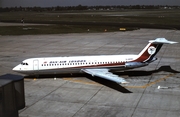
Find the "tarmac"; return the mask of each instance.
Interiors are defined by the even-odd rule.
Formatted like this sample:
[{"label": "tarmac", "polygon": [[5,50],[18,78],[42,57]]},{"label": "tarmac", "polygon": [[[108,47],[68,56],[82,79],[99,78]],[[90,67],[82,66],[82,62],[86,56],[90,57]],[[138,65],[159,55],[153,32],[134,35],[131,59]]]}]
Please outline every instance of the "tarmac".
[{"label": "tarmac", "polygon": [[[180,44],[176,44],[172,45],[164,45],[157,55],[158,60],[145,67],[126,71],[120,71],[118,74],[126,79],[130,83],[123,86],[133,93],[123,93],[103,85],[90,80],[83,75],[73,76],[68,75],[66,76],[53,78],[25,78],[25,93],[26,107],[19,111],[19,117],[93,117],[150,117],[180,117],[180,49]],[[34,35],[12,36],[0,36],[0,47],[1,45],[0,54],[0,74],[3,75],[8,73],[15,74],[19,74],[12,71],[12,68],[25,59],[29,58],[42,57],[72,56],[83,55],[100,55],[123,54],[137,54],[147,45],[148,41],[159,37],[163,37],[169,40],[180,42],[180,31],[176,30],[145,29],[144,29],[139,30],[123,32],[86,33],[80,34],[68,34],[46,35]]]}]

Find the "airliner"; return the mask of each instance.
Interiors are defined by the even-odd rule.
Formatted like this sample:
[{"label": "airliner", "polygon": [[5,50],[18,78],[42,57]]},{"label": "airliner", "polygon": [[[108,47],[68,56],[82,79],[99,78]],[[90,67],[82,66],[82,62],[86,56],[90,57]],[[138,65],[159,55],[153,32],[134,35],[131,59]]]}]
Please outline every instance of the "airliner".
[{"label": "airliner", "polygon": [[13,68],[13,71],[28,75],[39,75],[54,74],[72,73],[70,74],[77,73],[84,73],[89,74],[98,78],[106,79],[107,80],[120,84],[128,83],[125,79],[117,75],[113,74],[113,71],[117,71],[136,68],[147,66],[150,63],[158,59],[154,56],[159,52],[163,44],[172,44],[179,43],[174,41],[170,41],[164,38],[158,38],[154,40],[150,40],[146,47],[138,54],[136,55],[106,55],[86,56],[75,56],[55,57],[30,58],[23,61],[18,65]]}]

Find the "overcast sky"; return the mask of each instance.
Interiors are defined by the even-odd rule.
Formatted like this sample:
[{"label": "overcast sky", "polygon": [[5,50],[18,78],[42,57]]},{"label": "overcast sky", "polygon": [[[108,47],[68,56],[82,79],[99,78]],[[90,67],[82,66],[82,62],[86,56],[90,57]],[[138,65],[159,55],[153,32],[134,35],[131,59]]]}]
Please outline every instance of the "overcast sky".
[{"label": "overcast sky", "polygon": [[38,6],[43,7],[60,6],[76,6],[80,4],[83,5],[91,6],[102,5],[180,5],[180,0],[0,0],[0,7],[15,7],[15,6],[19,7],[20,6],[25,7],[29,7]]}]

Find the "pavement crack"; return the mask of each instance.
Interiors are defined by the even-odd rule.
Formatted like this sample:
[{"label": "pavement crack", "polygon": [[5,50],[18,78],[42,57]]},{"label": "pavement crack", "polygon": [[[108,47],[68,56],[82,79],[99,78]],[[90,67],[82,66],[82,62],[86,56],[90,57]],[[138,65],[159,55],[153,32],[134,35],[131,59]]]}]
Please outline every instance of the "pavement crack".
[{"label": "pavement crack", "polygon": [[102,85],[101,89],[100,87],[98,91],[97,89],[97,92],[86,102],[85,102],[83,106],[78,109],[80,110],[76,110],[78,111],[71,117],[75,117],[75,116],[82,108],[88,104],[93,97],[97,95],[99,91],[104,87]]}]

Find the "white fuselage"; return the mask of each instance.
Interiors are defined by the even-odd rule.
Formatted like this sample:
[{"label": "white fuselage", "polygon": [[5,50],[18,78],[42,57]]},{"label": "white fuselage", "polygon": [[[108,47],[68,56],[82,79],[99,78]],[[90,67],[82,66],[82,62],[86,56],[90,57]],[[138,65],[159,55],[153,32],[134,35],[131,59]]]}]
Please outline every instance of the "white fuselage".
[{"label": "white fuselage", "polygon": [[123,83],[128,83],[125,79],[118,76],[112,73],[111,71],[123,70],[127,69],[131,69],[145,66],[152,62],[156,60],[155,56],[159,51],[161,48],[163,44],[173,44],[178,42],[170,41],[166,40],[168,39],[162,38],[158,38],[154,40],[150,40],[149,42],[141,52],[137,55],[105,55],[89,56],[59,57],[54,57],[36,58],[32,58],[24,60],[22,63],[13,68],[13,71],[29,75],[44,75],[48,74],[52,75],[66,73],[71,73],[69,74],[76,73],[80,73],[80,72],[84,73],[111,81],[118,83],[118,84]]},{"label": "white fuselage", "polygon": [[125,63],[128,62],[134,61],[137,57],[138,59],[138,55],[101,55],[99,56],[83,56],[65,57],[57,57],[39,58],[32,58],[24,60],[24,61],[13,69],[14,70],[21,73],[26,74],[50,74],[69,73],[78,73],[82,70],[80,69],[89,68],[107,68],[111,70],[117,70],[115,69],[125,68]]},{"label": "white fuselage", "polygon": [[39,75],[42,74],[50,74],[69,73],[76,73],[81,71],[82,70],[88,72],[87,71],[82,69],[101,69],[101,71],[101,72],[105,72],[102,69],[110,70],[114,70],[122,68],[125,69],[141,67],[147,65],[157,59],[153,56],[155,56],[161,48],[163,44],[173,44],[178,42],[169,41],[164,38],[158,38],[154,40],[150,40],[149,42],[141,52],[137,55],[108,55],[88,56],[60,57],[56,57],[36,58],[32,58],[24,60],[22,63],[13,68],[14,71],[19,72],[25,74],[30,74],[28,75],[35,74]]}]

